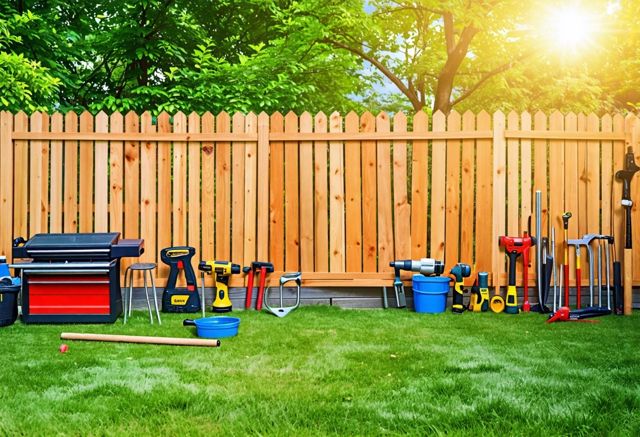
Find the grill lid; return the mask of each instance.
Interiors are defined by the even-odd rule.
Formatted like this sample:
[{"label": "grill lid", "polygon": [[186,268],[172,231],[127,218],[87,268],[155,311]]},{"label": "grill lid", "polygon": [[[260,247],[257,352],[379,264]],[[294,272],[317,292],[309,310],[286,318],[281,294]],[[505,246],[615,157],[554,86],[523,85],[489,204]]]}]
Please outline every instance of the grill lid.
[{"label": "grill lid", "polygon": [[113,233],[65,233],[37,234],[28,240],[23,247],[28,250],[46,250],[83,249],[87,250],[98,249],[109,249],[118,242],[120,233],[115,232]]}]

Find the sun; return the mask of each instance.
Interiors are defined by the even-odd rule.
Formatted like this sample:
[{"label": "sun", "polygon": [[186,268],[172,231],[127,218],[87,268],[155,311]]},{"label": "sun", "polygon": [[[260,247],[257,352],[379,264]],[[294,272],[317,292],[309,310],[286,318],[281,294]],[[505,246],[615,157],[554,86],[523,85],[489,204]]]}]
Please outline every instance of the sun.
[{"label": "sun", "polygon": [[576,53],[587,46],[592,43],[595,35],[598,31],[599,27],[597,16],[584,9],[576,5],[567,5],[553,11],[549,19],[548,35],[551,44],[564,52]]}]

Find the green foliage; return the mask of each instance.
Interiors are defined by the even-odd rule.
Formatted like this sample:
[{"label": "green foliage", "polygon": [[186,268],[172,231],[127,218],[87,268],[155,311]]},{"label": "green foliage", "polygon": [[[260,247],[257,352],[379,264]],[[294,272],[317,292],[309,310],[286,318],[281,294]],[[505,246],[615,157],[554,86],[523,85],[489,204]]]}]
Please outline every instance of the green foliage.
[{"label": "green foliage", "polygon": [[4,18],[0,14],[0,108],[14,111],[25,110],[30,111],[45,110],[55,103],[55,94],[58,88],[60,81],[49,73],[48,69],[43,67],[38,61],[28,58],[22,53],[17,53],[12,50],[13,45],[21,44],[22,38],[14,33],[14,29],[20,29],[30,26],[39,20],[36,17],[28,13]]},{"label": "green foliage", "polygon": [[639,315],[600,318],[600,323],[546,323],[540,314],[418,314],[410,311],[348,310],[317,306],[300,308],[282,319],[254,311],[234,311],[233,315],[242,319],[238,337],[222,339],[220,349],[69,341],[69,352],[58,353],[60,331],[159,336],[194,337],[193,328],[182,327],[183,314],[163,314],[162,325],[149,325],[146,312],[136,312],[126,325],[29,325],[17,324],[1,329],[0,364],[4,377],[0,390],[0,435],[294,435],[490,435],[638,435],[640,431],[640,394],[636,386],[640,375],[637,357]]}]

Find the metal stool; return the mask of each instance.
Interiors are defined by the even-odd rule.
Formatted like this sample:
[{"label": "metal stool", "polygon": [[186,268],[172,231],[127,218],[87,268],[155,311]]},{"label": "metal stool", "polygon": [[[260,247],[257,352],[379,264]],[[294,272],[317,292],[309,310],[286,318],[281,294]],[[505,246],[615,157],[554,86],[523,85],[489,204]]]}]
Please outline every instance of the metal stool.
[{"label": "metal stool", "polygon": [[[125,324],[127,321],[127,316],[131,317],[133,288],[133,273],[136,271],[142,271],[144,282],[144,286],[147,304],[149,312],[150,322],[152,324],[154,323],[152,313],[147,284],[147,272],[151,283],[156,314],[158,320],[158,324],[161,324],[160,314],[159,312],[156,294],[156,290],[152,272],[157,266],[155,263],[134,263],[127,268],[124,275],[125,279],[124,320]],[[126,299],[127,291],[128,287],[128,299]]]}]

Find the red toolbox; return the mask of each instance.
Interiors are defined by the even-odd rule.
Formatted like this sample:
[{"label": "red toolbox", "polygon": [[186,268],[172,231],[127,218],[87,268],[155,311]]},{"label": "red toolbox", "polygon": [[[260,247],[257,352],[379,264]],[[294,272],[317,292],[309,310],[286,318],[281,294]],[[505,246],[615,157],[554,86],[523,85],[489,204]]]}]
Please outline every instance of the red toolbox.
[{"label": "red toolbox", "polygon": [[144,252],[143,240],[119,240],[120,233],[95,233],[91,234],[38,234],[26,241],[20,238],[14,241],[13,258],[31,258],[29,262],[14,263],[10,267],[17,268],[22,277],[22,318],[25,323],[113,323],[122,311],[122,304],[120,282],[120,257],[138,257]]}]

